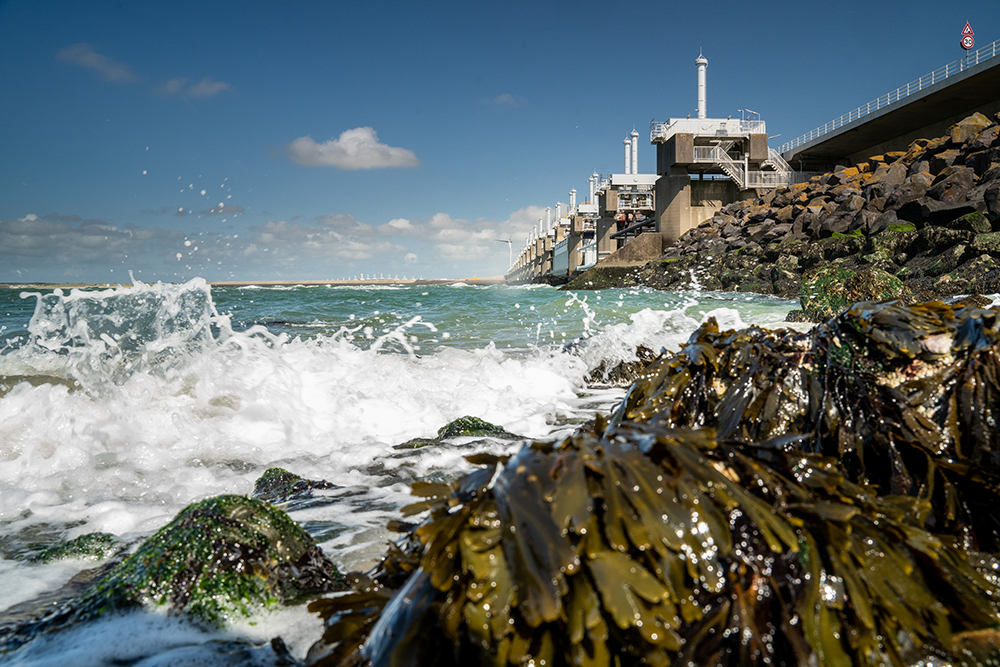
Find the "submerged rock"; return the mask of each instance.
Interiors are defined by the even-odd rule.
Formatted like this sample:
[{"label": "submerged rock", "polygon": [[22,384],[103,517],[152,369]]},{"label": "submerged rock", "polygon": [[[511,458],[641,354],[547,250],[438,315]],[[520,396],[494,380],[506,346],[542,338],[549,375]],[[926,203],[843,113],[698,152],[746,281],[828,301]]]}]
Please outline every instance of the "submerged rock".
[{"label": "submerged rock", "polygon": [[442,445],[446,440],[461,437],[495,438],[505,440],[517,440],[523,437],[507,431],[502,427],[493,424],[474,416],[465,416],[450,422],[438,430],[437,438],[415,438],[394,446],[394,450],[409,450],[420,449],[424,447]]},{"label": "submerged rock", "polygon": [[281,468],[273,467],[268,469],[256,480],[251,497],[276,504],[293,505],[297,507],[310,504],[309,501],[313,499],[312,491],[316,489],[329,489],[336,488],[334,484],[323,480],[308,480]]},{"label": "submerged rock", "polygon": [[518,435],[511,433],[501,427],[472,416],[465,416],[450,422],[439,430],[437,436],[441,440],[458,437],[491,437],[505,439],[520,439]]},{"label": "submerged rock", "polygon": [[65,559],[78,558],[94,560],[105,560],[120,553],[125,547],[114,535],[98,532],[82,535],[66,542],[42,548],[31,554],[27,559],[31,562],[42,563]]},{"label": "submerged rock", "polygon": [[343,577],[304,530],[280,510],[263,501],[235,495],[213,497],[186,507],[176,518],[71,601],[25,623],[0,628],[0,654],[15,649],[41,633],[61,629],[111,611],[142,605],[166,608],[215,627],[233,617],[248,616],[261,608],[284,604],[294,604],[343,587]]},{"label": "submerged rock", "polygon": [[1000,619],[1000,437],[995,426],[1000,406],[1000,311],[932,304],[858,304],[812,332],[721,331],[711,319],[677,352],[653,363],[613,415],[559,442],[528,444],[513,458],[482,455],[469,459],[481,467],[450,484],[415,484],[418,501],[403,514],[430,513],[420,525],[396,524],[405,535],[371,574],[353,576],[353,593],[310,603],[328,627],[307,658],[310,665],[668,665],[981,663],[997,660]]}]

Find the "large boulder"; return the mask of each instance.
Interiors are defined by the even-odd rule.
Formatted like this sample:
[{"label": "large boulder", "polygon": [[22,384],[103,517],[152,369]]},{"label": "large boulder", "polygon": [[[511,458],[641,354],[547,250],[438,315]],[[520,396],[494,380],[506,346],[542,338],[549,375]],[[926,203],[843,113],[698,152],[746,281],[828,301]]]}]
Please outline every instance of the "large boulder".
[{"label": "large boulder", "polygon": [[836,315],[852,304],[859,301],[882,301],[896,299],[908,300],[911,295],[900,279],[877,268],[869,267],[858,269],[832,265],[825,265],[806,273],[800,284],[800,302],[805,321],[820,322]]},{"label": "large boulder", "polygon": [[222,626],[230,619],[249,616],[265,608],[303,602],[324,593],[344,588],[344,577],[302,528],[285,513],[264,501],[237,495],[223,495],[194,503],[179,513],[177,517],[72,600],[25,623],[0,628],[0,655],[21,645],[41,634],[56,630],[118,610],[141,606],[161,608],[211,626]]}]

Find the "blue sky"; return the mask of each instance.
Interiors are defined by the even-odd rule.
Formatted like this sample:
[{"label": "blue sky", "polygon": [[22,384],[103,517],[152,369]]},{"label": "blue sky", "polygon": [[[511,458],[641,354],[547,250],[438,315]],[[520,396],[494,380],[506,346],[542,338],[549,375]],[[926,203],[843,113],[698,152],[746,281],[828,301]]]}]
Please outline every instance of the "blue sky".
[{"label": "blue sky", "polygon": [[585,199],[588,174],[622,171],[624,137],[635,127],[640,133],[639,171],[653,172],[656,156],[648,141],[649,120],[685,116],[696,109],[695,59],[701,50],[708,59],[708,116],[726,117],[748,107],[760,113],[776,146],[960,57],[959,33],[970,20],[978,48],[1000,38],[1000,4],[994,2],[820,3],[782,2],[479,2],[405,3],[217,1],[179,2],[8,0],[0,5],[0,282],[126,281],[129,269],[142,281],[328,279],[370,275],[446,278],[499,275],[508,267],[508,247],[495,239],[513,237],[515,252],[545,207],[566,201],[572,187]]}]

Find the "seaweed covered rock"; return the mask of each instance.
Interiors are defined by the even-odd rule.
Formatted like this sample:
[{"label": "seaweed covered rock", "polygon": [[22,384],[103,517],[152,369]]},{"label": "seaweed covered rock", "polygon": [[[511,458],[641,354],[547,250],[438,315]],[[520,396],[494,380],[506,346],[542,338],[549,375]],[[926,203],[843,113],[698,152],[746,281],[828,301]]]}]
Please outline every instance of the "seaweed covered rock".
[{"label": "seaweed covered rock", "polygon": [[473,416],[464,416],[450,422],[438,430],[436,438],[416,438],[395,446],[394,449],[401,450],[417,449],[428,446],[439,445],[449,439],[461,437],[481,437],[496,438],[504,440],[518,440],[521,436],[508,432],[502,427]]},{"label": "seaweed covered rock", "polygon": [[651,421],[673,427],[713,427],[723,437],[754,444],[799,433],[794,448],[838,458],[849,480],[870,485],[880,494],[906,494],[932,502],[928,526],[955,534],[986,551],[1000,552],[1000,518],[990,508],[1000,506],[1000,431],[994,427],[1000,417],[1000,311],[938,302],[909,305],[890,303],[859,303],[807,334],[769,332],[754,328],[743,331],[719,331],[713,319],[706,322],[675,356],[659,361],[633,386],[613,417],[615,421]]},{"label": "seaweed covered rock", "polygon": [[505,439],[517,439],[521,437],[508,432],[501,427],[472,416],[466,416],[452,421],[440,429],[437,435],[438,439],[445,439],[459,437],[493,437]]},{"label": "seaweed covered rock", "polygon": [[659,356],[649,348],[639,344],[635,351],[636,357],[635,361],[622,361],[610,367],[606,361],[602,360],[599,365],[590,371],[584,380],[588,386],[609,386],[628,387],[641,377],[647,367]]},{"label": "seaweed covered rock", "polygon": [[1000,312],[970,307],[862,303],[811,332],[721,331],[710,319],[678,353],[655,361],[612,416],[557,443],[531,443],[511,458],[480,455],[469,460],[483,466],[452,483],[414,485],[422,499],[404,512],[430,511],[421,525],[397,524],[406,535],[374,572],[353,577],[353,593],[309,605],[327,621],[324,636],[310,651],[309,664],[326,666],[435,664],[666,665],[987,663],[1000,658],[1000,519],[1000,449],[995,425],[1000,404]]},{"label": "seaweed covered rock", "polygon": [[652,424],[624,422],[576,435],[556,445],[535,443],[508,461],[494,461],[450,486],[416,488],[426,499],[410,510],[431,509],[431,518],[413,531],[405,549],[390,554],[373,578],[361,578],[355,593],[310,603],[329,623],[323,640],[310,651],[313,665],[536,664],[562,665],[777,664],[906,664],[928,656],[952,658],[954,634],[990,628],[1000,622],[998,582],[988,576],[994,561],[984,556],[980,571],[967,560],[961,548],[922,526],[928,503],[912,497],[877,498],[870,488],[847,481],[832,458],[720,441],[711,430],[672,429]]},{"label": "seaweed covered rock", "polygon": [[0,653],[16,648],[40,633],[60,629],[111,611],[142,605],[165,607],[210,625],[220,625],[233,616],[247,616],[264,607],[302,602],[323,593],[342,589],[343,577],[310,538],[288,515],[265,502],[243,496],[228,495],[211,498],[188,506],[174,519],[72,601],[26,623],[0,629]]},{"label": "seaweed covered rock", "polygon": [[268,469],[256,480],[251,497],[289,508],[297,508],[318,504],[314,497],[313,490],[323,490],[336,488],[334,484],[323,480],[308,480],[281,468],[273,467]]},{"label": "seaweed covered rock", "polygon": [[802,317],[791,317],[802,321],[821,322],[838,314],[852,304],[861,301],[882,301],[894,299],[910,300],[911,296],[908,290],[898,278],[878,268],[868,267],[857,269],[827,265],[805,273],[800,284],[800,301],[802,308]]},{"label": "seaweed covered rock", "polygon": [[26,559],[31,562],[44,563],[58,560],[71,559],[105,560],[114,556],[126,548],[114,535],[98,532],[85,534],[71,540],[57,544],[44,547],[34,551]]}]

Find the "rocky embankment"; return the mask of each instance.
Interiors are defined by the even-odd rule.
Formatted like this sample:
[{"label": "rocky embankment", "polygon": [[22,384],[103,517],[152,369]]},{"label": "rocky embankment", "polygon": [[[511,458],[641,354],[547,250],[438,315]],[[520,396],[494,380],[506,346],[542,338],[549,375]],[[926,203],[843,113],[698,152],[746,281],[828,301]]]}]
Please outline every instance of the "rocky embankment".
[{"label": "rocky embankment", "polygon": [[[906,151],[874,156],[860,164],[726,206],[711,219],[686,234],[659,259],[638,270],[623,271],[611,281],[674,290],[699,286],[703,289],[746,291],[801,299],[809,319],[822,320],[858,300],[901,297],[906,300],[946,299],[956,295],[1000,293],[1000,124],[978,113],[950,128],[947,137],[915,140]],[[609,282],[594,276],[586,278],[596,286]]]}]

